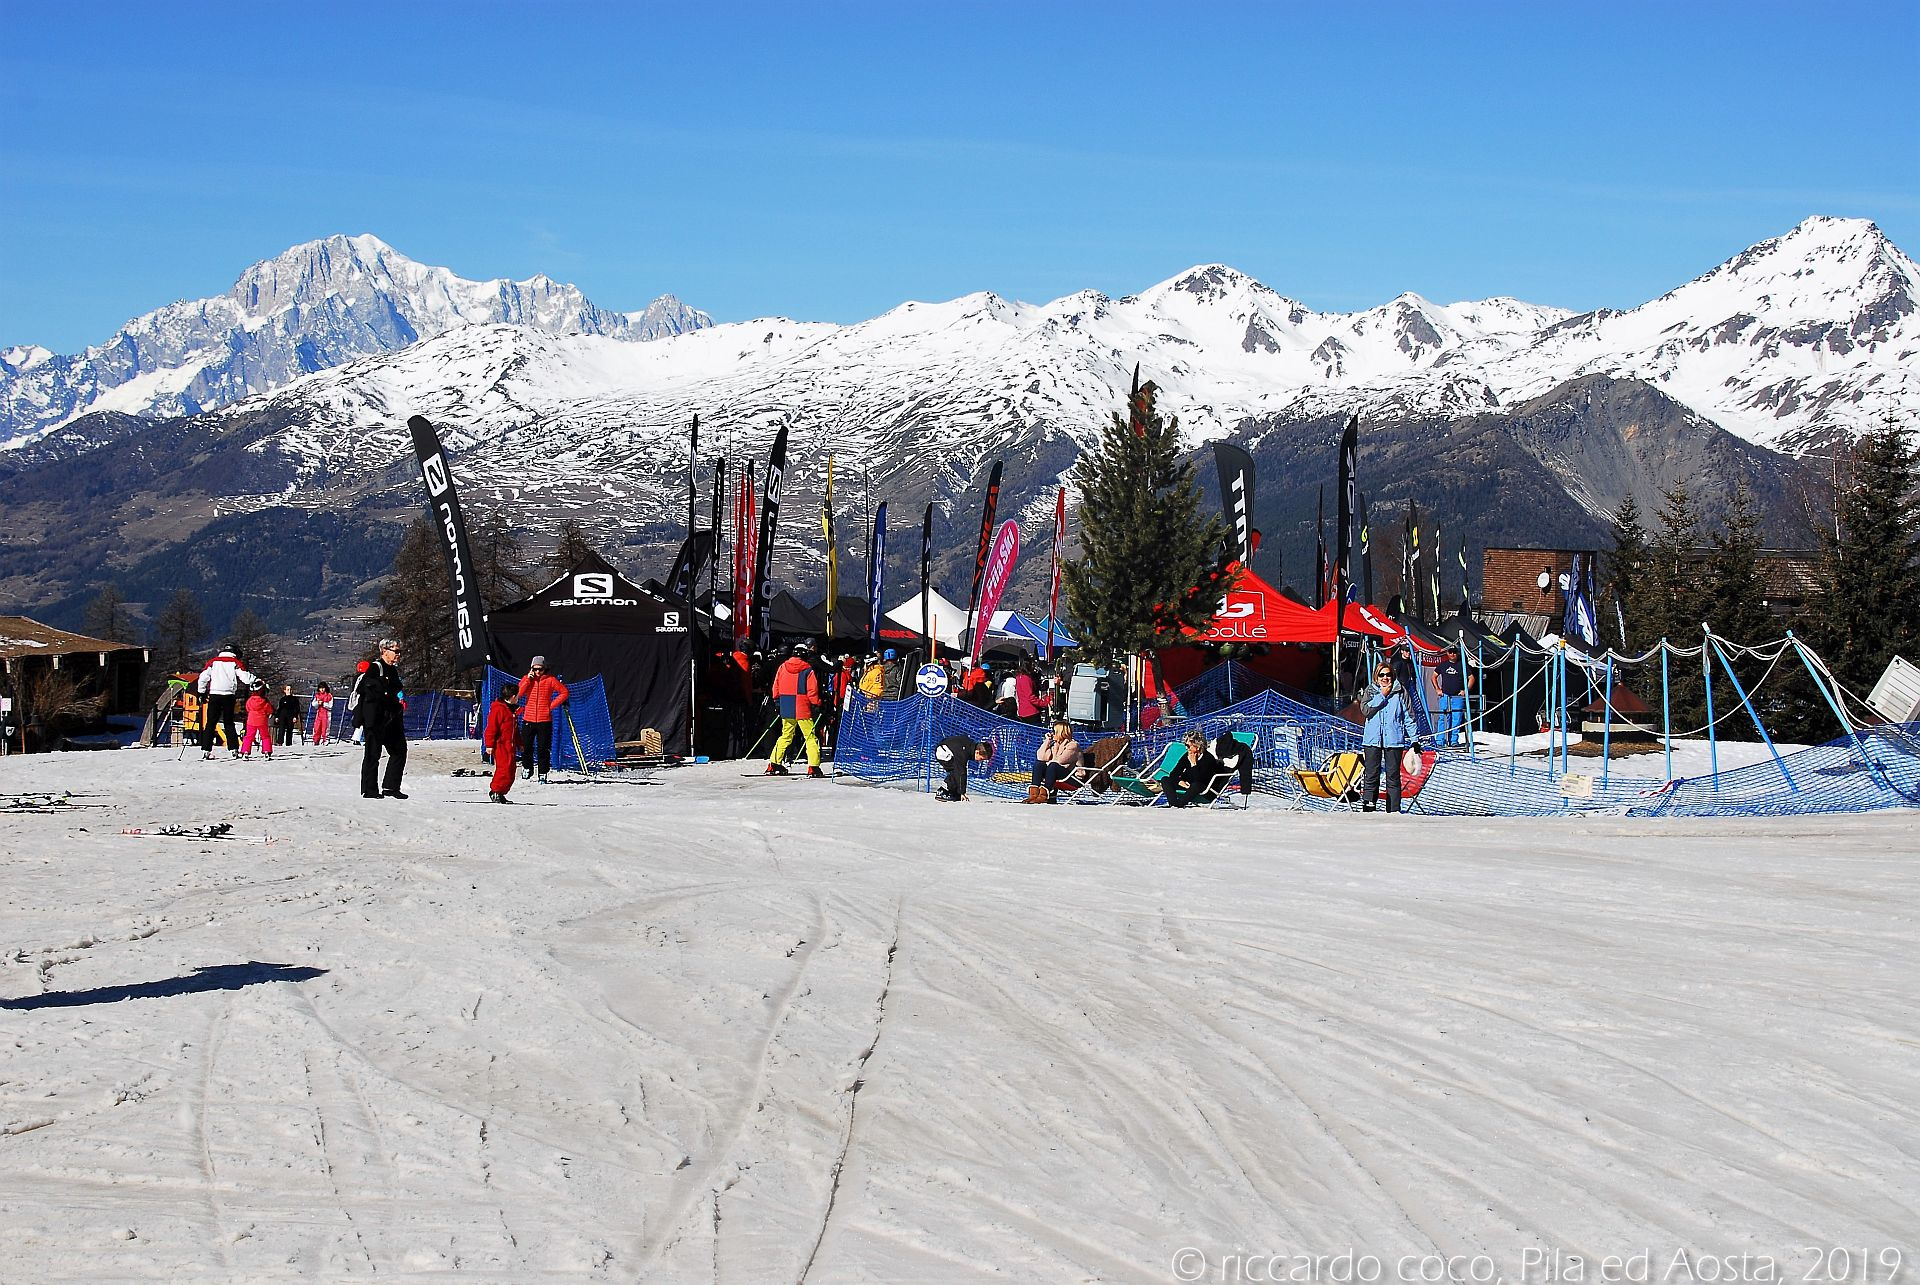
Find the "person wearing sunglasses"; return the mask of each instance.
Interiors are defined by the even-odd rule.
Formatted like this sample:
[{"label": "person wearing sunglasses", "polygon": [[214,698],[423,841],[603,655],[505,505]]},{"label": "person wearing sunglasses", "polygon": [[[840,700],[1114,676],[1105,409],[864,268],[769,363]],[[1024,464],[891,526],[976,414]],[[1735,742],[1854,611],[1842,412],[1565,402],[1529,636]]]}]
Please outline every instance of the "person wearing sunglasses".
[{"label": "person wearing sunglasses", "polygon": [[1375,811],[1383,764],[1385,768],[1387,808],[1388,813],[1399,813],[1401,801],[1401,754],[1410,745],[1419,753],[1418,731],[1407,696],[1400,687],[1389,664],[1383,660],[1375,668],[1373,685],[1363,699],[1366,720],[1363,735],[1363,774],[1361,786],[1362,811]]},{"label": "person wearing sunglasses", "polygon": [[548,671],[545,656],[533,656],[529,669],[518,684],[517,701],[525,747],[522,757],[522,779],[536,776],[539,783],[546,784],[550,765],[555,712],[569,700],[569,690],[559,678]]},{"label": "person wearing sunglasses", "polygon": [[[365,733],[361,778],[362,797],[369,799],[407,799],[401,788],[407,755],[404,682],[399,669],[401,646],[395,639],[381,639],[376,656],[357,677],[350,707]],[[380,762],[383,750],[388,757],[383,774]]]}]

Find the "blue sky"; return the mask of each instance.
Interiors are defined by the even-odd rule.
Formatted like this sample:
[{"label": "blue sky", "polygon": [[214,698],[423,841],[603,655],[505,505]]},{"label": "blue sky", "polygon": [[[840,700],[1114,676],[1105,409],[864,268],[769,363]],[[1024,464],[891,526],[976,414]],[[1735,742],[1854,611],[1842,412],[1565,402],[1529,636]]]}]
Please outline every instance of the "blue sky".
[{"label": "blue sky", "polygon": [[1920,242],[1920,4],[1774,3],[1131,3],[665,4],[61,4],[0,0],[0,341],[74,351],[155,306],[222,292],[248,264],[324,234],[374,232],[408,256],[477,278],[547,274],[577,283],[601,306],[631,310],[668,291],[726,321],[771,314],[844,322],[981,288],[1036,302],[1086,287],[1125,295],[1199,262],[1225,261],[1318,309],[1364,308],[1410,289],[1442,302],[1501,294],[1574,308],[1636,305],[1813,213],[1871,217],[1911,254]]}]

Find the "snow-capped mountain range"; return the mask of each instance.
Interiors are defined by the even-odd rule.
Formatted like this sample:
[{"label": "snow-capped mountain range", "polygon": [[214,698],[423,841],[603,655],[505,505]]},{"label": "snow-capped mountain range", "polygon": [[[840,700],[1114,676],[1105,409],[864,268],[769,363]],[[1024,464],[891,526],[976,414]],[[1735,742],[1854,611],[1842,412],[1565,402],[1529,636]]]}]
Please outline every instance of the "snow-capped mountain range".
[{"label": "snow-capped mountain range", "polygon": [[[267,540],[320,576],[316,590],[259,570],[228,601],[280,605],[288,593],[318,594],[314,605],[362,599],[391,556],[364,539],[343,547],[342,530],[384,533],[418,506],[405,419],[423,413],[442,427],[464,491],[538,537],[562,516],[591,514],[607,538],[635,549],[669,549],[684,525],[687,423],[699,414],[703,463],[725,453],[736,473],[789,428],[788,502],[807,515],[831,451],[849,514],[890,497],[898,514],[935,501],[968,568],[975,489],[989,460],[1007,461],[1001,513],[1047,524],[1054,490],[1123,399],[1136,365],[1195,443],[1232,436],[1261,458],[1261,521],[1275,546],[1306,539],[1340,422],[1359,412],[1365,489],[1388,505],[1415,498],[1469,545],[1603,540],[1606,516],[1629,493],[1650,513],[1665,487],[1684,480],[1713,513],[1737,482],[1764,500],[1777,539],[1807,540],[1804,472],[1792,455],[1920,408],[1920,270],[1870,222],[1816,217],[1637,309],[1578,313],[1505,299],[1439,305],[1410,294],[1356,313],[1317,312],[1222,264],[1197,267],[1123,299],[1089,291],[1034,305],[982,292],[943,302],[909,302],[855,325],[767,319],[717,325],[668,296],[637,315],[608,312],[553,281],[473,283],[405,259],[371,237],[317,241],[250,270],[226,297],[160,310],[75,359],[15,348],[0,354],[0,438],[0,500],[11,519],[0,553],[0,598],[55,602],[114,571],[137,602],[176,575],[201,588],[231,577],[200,533],[248,548]],[[816,577],[820,541],[796,537],[777,546],[786,577]]]},{"label": "snow-capped mountain range", "polygon": [[106,410],[151,417],[189,416],[283,388],[303,376],[365,356],[393,352],[454,328],[481,323],[511,323],[537,332],[590,334],[620,340],[652,339],[710,325],[710,318],[665,294],[638,313],[609,312],[588,301],[577,288],[539,275],[529,280],[474,282],[406,258],[372,235],[309,242],[247,269],[225,295],[177,303],[132,320],[107,341],[70,357],[31,344],[0,349],[0,447],[22,445],[91,410]]},{"label": "snow-capped mountain range", "polygon": [[1637,309],[1578,313],[1501,298],[1439,306],[1410,293],[1360,313],[1319,313],[1224,265],[1201,266],[1122,300],[1089,291],[1036,305],[979,293],[940,303],[908,302],[873,320],[845,326],[767,319],[720,325],[668,295],[638,313],[608,312],[553,280],[471,282],[409,260],[370,235],[309,243],[249,269],[225,296],[159,309],[75,358],[27,347],[0,350],[0,442],[19,446],[92,409],[155,417],[191,414],[262,396],[330,410],[335,433],[364,431],[368,420],[425,408],[482,437],[543,422],[615,421],[632,429],[667,428],[697,412],[738,415],[747,423],[811,411],[840,430],[902,415],[964,437],[1010,421],[1082,436],[1098,425],[1139,363],[1198,440],[1226,433],[1246,418],[1338,408],[1377,413],[1465,414],[1498,409],[1588,373],[1640,378],[1748,441],[1796,452],[1920,405],[1919,269],[1869,221],[1816,217]]}]

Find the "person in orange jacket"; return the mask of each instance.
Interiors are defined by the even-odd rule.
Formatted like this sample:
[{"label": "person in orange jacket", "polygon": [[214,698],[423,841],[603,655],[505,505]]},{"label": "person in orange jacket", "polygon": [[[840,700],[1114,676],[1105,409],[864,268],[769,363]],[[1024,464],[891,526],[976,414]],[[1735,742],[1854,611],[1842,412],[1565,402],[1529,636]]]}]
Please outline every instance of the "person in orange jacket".
[{"label": "person in orange jacket", "polygon": [[809,764],[808,777],[823,777],[820,748],[814,727],[814,714],[822,702],[818,675],[811,662],[812,645],[804,640],[795,644],[792,654],[777,668],[772,692],[778,703],[783,727],[766,767],[766,775],[788,775],[784,759],[797,733],[804,739]]},{"label": "person in orange jacket", "polygon": [[545,656],[533,656],[528,673],[519,681],[518,696],[520,718],[526,729],[526,747],[522,763],[522,779],[536,775],[539,782],[545,783],[549,771],[554,711],[569,699],[568,689],[558,677],[546,672]]},{"label": "person in orange jacket", "polygon": [[517,726],[513,706],[518,697],[503,687],[497,691],[490,708],[482,742],[493,757],[494,771],[490,784],[490,801],[504,804],[512,802],[507,796],[515,779]]}]

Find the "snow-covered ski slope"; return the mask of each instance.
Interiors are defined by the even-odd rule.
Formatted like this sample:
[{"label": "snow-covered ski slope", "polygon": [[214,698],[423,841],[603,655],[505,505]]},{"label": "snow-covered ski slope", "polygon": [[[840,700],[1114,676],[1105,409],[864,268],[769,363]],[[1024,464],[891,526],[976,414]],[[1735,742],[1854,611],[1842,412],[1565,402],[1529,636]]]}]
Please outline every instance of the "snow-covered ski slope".
[{"label": "snow-covered ski slope", "polygon": [[[489,806],[466,746],[415,745],[407,802],[359,800],[352,751],[211,764],[163,750],[0,759],[0,791],[72,790],[100,807],[0,821],[0,1280],[421,1279],[671,1281],[1235,1280],[1227,1256],[1374,1253],[1394,1282],[1400,1255],[1482,1256],[1507,1282],[1547,1279],[1528,1251],[1651,1255],[1769,1253],[1798,1281],[1811,1245],[1864,1249],[1920,1249],[1919,819],[1908,813],[1782,822],[1512,821],[934,804],[927,796],[835,782],[749,781],[730,762],[602,784],[516,786],[520,807]],[[284,840],[259,847],[120,835],[122,827],[217,822]]]}]

